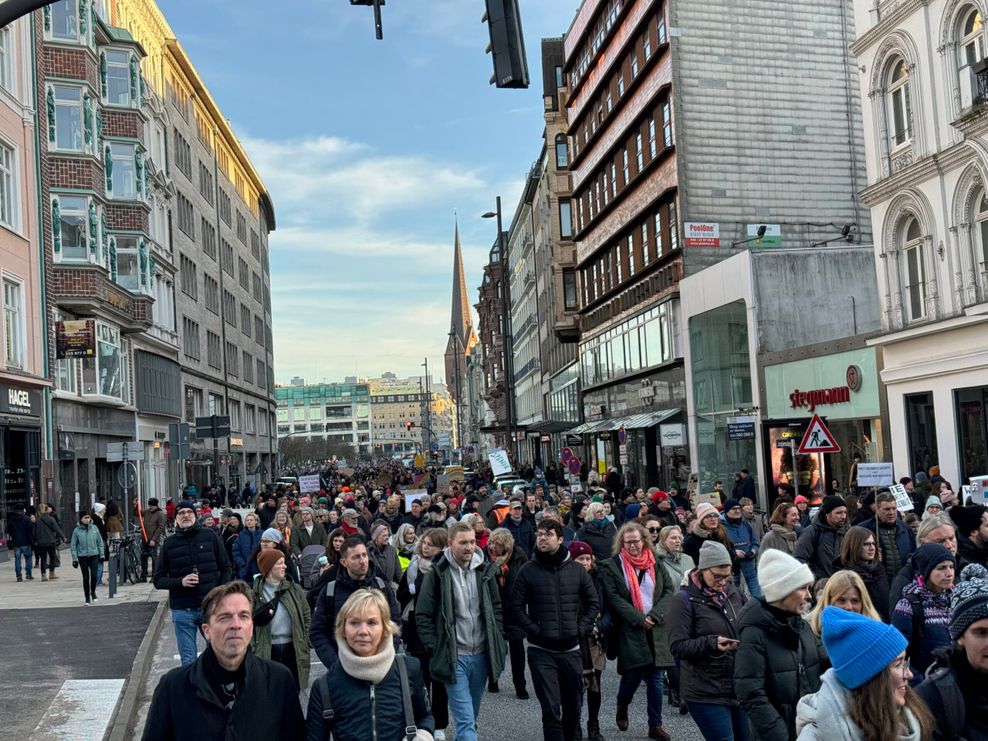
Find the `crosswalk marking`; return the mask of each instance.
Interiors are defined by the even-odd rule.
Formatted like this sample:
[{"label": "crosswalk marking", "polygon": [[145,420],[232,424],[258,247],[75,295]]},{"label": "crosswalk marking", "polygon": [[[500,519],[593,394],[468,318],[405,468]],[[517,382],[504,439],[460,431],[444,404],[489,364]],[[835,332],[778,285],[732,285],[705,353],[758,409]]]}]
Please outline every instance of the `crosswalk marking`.
[{"label": "crosswalk marking", "polygon": [[124,684],[125,679],[99,679],[95,680],[68,680],[64,682],[30,737],[29,741],[100,741],[104,738]]}]

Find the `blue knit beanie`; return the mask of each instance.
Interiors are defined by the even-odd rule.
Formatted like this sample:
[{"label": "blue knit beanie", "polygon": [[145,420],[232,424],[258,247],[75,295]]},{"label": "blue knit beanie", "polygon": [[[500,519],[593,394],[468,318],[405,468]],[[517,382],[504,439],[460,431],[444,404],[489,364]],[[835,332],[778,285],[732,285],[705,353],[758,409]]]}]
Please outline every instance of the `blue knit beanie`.
[{"label": "blue knit beanie", "polygon": [[823,642],[839,680],[848,689],[854,689],[861,686],[877,675],[907,648],[908,643],[901,633],[895,628],[865,616],[828,605],[823,611],[821,617]]},{"label": "blue knit beanie", "polygon": [[637,503],[633,503],[626,506],[625,517],[626,521],[631,521],[637,519],[641,509],[641,505]]}]

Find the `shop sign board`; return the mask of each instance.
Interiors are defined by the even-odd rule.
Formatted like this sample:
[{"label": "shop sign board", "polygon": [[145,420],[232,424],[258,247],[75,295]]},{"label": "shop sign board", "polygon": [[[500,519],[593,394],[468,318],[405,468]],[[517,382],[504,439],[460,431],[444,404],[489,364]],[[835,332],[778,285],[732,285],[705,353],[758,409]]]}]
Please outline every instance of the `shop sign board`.
[{"label": "shop sign board", "polygon": [[61,320],[56,322],[55,332],[56,338],[56,359],[82,358],[90,358],[95,356],[96,344],[96,322],[92,318],[82,320]]},{"label": "shop sign board", "polygon": [[0,384],[0,412],[39,417],[41,413],[42,401],[40,391],[4,385]]},{"label": "shop sign board", "polygon": [[663,447],[679,447],[686,445],[686,439],[685,426],[682,424],[663,424],[659,426],[659,438]]},{"label": "shop sign board", "polygon": [[859,487],[880,487],[891,486],[894,482],[893,463],[877,462],[875,463],[859,463],[857,470],[857,483]]},{"label": "shop sign board", "polygon": [[903,485],[899,484],[894,484],[888,488],[895,497],[897,510],[904,512],[912,511],[914,508],[911,498]]},{"label": "shop sign board", "polygon": [[583,439],[581,435],[571,434],[565,434],[564,442],[567,447],[582,446],[583,444]]},{"label": "shop sign board", "polygon": [[697,222],[684,222],[684,243],[685,247],[719,247],[721,243],[720,238],[719,223]]},{"label": "shop sign board", "polygon": [[[747,224],[746,232],[748,243],[754,248],[777,248],[782,247],[781,224]],[[766,227],[761,237],[758,236],[758,231],[760,227]]]},{"label": "shop sign board", "polygon": [[729,417],[727,420],[727,431],[728,441],[755,439],[755,418],[752,416],[744,416],[740,417]]},{"label": "shop sign board", "polygon": [[880,417],[880,403],[877,364],[874,348],[865,348],[765,367],[766,400],[769,419],[778,419],[825,414],[829,420],[872,419]]}]

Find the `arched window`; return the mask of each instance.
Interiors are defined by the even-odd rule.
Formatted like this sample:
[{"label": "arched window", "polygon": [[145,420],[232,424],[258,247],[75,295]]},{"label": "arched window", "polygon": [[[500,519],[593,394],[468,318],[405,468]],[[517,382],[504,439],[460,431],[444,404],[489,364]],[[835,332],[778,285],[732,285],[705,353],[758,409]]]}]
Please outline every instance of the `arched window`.
[{"label": "arched window", "polygon": [[961,38],[962,56],[961,65],[972,65],[985,57],[985,44],[982,18],[979,9],[971,8],[964,17],[963,24],[961,28]]},{"label": "arched window", "polygon": [[558,134],[555,138],[555,146],[556,168],[559,169],[565,169],[568,165],[568,154],[566,138],[564,134]]},{"label": "arched window", "polygon": [[977,223],[977,230],[980,241],[980,254],[982,263],[979,273],[988,269],[988,197],[983,191],[981,195],[977,200],[976,211],[974,216]]},{"label": "arched window", "polygon": [[890,64],[890,73],[887,81],[889,117],[889,131],[893,148],[908,144],[912,138],[912,114],[910,96],[910,80],[909,71],[904,60],[897,57]]},{"label": "arched window", "polygon": [[908,322],[925,318],[926,280],[922,232],[919,222],[911,216],[904,226],[902,232],[905,275],[904,297],[906,304]]}]

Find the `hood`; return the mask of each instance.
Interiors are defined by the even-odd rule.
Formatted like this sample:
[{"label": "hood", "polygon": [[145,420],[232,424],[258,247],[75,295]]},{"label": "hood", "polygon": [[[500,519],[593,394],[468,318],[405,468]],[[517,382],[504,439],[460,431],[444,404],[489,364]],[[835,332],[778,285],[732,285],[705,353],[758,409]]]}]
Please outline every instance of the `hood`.
[{"label": "hood", "polygon": [[796,729],[798,734],[805,726],[815,730],[814,738],[830,738],[851,741],[859,741],[863,738],[860,731],[850,720],[847,713],[849,693],[839,681],[833,669],[828,669],[821,678],[821,688],[817,693],[806,695],[800,699],[797,706]]},{"label": "hood", "polygon": [[781,537],[789,541],[795,542],[797,538],[796,530],[791,530],[782,525],[772,524],[770,527],[771,532],[775,533]]},{"label": "hood", "polygon": [[[474,570],[483,565],[484,561],[483,551],[479,548],[475,550],[467,570]],[[450,547],[446,547],[443,552],[446,559],[451,566],[458,568],[460,568],[452,554]]]}]

